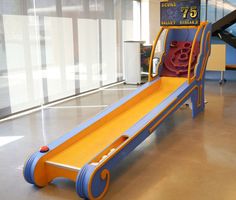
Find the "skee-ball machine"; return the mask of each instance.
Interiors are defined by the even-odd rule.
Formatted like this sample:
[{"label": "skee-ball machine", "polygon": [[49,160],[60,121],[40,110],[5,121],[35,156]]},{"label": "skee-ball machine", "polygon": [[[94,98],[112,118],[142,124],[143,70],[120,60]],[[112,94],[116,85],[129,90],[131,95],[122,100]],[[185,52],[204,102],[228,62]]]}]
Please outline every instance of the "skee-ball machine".
[{"label": "skee-ball machine", "polygon": [[[50,144],[41,148],[40,151],[35,152],[27,161],[24,168],[24,176],[26,181],[40,187],[44,187],[54,179],[58,177],[64,177],[72,180],[76,182],[76,192],[80,197],[88,199],[99,199],[103,197],[108,189],[112,168],[117,166],[117,164],[157,129],[162,122],[179,108],[186,100],[191,99],[192,103],[192,116],[194,117],[200,112],[204,110],[204,78],[207,61],[210,54],[211,24],[204,22],[200,22],[200,5],[199,1],[193,1],[179,1],[161,2],[161,29],[154,42],[150,59],[149,70],[149,81],[124,98],[107,108],[102,112]],[[161,35],[165,30],[164,51],[160,59],[160,63],[154,71],[152,64],[158,41]]]}]

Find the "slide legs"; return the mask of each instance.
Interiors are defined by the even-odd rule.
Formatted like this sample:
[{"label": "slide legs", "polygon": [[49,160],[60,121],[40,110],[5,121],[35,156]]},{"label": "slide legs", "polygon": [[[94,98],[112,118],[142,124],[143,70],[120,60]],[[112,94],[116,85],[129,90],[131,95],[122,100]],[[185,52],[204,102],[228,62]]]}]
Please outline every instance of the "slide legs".
[{"label": "slide legs", "polygon": [[198,86],[193,92],[191,96],[192,108],[192,116],[193,118],[197,116],[199,113],[203,111],[205,107],[204,100],[204,84],[200,83]]}]

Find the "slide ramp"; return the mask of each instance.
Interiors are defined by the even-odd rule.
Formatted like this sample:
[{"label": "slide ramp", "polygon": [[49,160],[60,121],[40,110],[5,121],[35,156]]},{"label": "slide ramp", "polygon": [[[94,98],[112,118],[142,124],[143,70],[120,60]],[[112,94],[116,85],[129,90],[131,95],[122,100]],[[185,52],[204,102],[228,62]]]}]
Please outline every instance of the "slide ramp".
[{"label": "slide ramp", "polygon": [[[52,145],[48,145],[51,151],[46,154],[39,156],[37,163],[35,166],[34,174],[38,174],[34,177],[34,181],[37,185],[41,186],[57,177],[65,177],[75,181],[80,170],[88,163],[98,163],[102,161],[104,154],[104,149],[108,154],[111,149],[114,150],[127,140],[132,139],[132,137],[137,131],[131,129],[140,124],[143,118],[144,118],[158,106],[164,104],[163,110],[177,98],[177,94],[176,91],[181,88],[181,86],[186,85],[186,87],[182,87],[182,91],[188,86],[186,78],[179,78],[161,77],[161,78],[142,86],[138,92],[134,91],[134,94],[131,94],[129,98],[120,100],[120,105],[115,107],[111,112],[107,112],[113,105],[105,110],[97,116],[93,118],[95,122],[71,136],[64,137],[55,141]],[[108,113],[103,116],[99,118],[103,113]],[[125,132],[131,132],[128,136]],[[65,140],[62,143],[61,140]]]}]

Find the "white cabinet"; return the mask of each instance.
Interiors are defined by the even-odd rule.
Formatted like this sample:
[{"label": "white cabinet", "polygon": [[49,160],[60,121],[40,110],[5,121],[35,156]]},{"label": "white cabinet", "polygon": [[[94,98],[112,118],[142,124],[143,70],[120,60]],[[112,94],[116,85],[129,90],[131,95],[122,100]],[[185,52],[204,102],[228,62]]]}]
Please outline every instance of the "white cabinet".
[{"label": "white cabinet", "polygon": [[226,45],[222,44],[212,44],[211,47],[211,54],[208,61],[206,70],[209,71],[220,71],[221,73],[221,80],[218,82],[221,84],[225,83],[224,74],[226,67]]},{"label": "white cabinet", "polygon": [[145,42],[143,41],[125,41],[124,44],[124,60],[125,78],[125,83],[128,84],[141,84],[141,45]]}]

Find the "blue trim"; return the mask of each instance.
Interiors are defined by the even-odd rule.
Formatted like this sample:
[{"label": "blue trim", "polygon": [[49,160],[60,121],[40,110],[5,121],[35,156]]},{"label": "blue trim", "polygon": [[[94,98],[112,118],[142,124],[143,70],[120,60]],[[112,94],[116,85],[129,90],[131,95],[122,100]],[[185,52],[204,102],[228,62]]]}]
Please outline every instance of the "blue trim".
[{"label": "blue trim", "polygon": [[86,187],[88,188],[88,182],[89,178],[92,174],[93,170],[94,172],[95,166],[90,165],[86,164],[81,170],[77,177],[76,184],[76,191],[78,195],[82,198],[84,198],[88,197],[88,193],[87,189],[85,192],[84,187]]},{"label": "blue trim", "polygon": [[23,173],[25,180],[29,183],[34,184],[34,177],[32,175],[32,167],[35,157],[36,159],[37,153],[37,152],[33,154],[32,154],[25,164],[23,171]]}]

